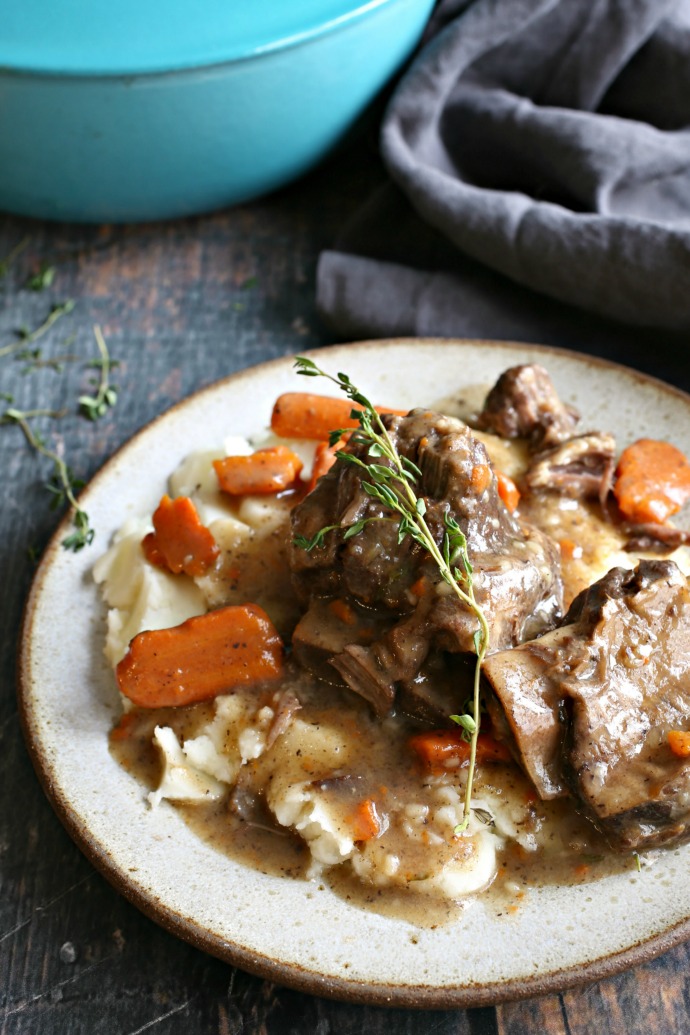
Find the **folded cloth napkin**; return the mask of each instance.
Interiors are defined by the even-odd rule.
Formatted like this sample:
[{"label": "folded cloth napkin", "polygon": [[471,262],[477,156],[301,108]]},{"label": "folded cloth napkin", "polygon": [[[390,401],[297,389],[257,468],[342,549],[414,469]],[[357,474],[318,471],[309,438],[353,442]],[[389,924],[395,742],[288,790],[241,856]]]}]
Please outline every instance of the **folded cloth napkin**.
[{"label": "folded cloth napkin", "polygon": [[394,92],[381,128],[382,154],[392,181],[371,198],[334,248],[320,256],[317,280],[318,305],[333,329],[343,336],[418,334],[508,337],[578,346],[578,334],[608,334],[614,320],[630,326],[684,331],[690,328],[690,0],[445,0],[435,10],[425,46]]}]

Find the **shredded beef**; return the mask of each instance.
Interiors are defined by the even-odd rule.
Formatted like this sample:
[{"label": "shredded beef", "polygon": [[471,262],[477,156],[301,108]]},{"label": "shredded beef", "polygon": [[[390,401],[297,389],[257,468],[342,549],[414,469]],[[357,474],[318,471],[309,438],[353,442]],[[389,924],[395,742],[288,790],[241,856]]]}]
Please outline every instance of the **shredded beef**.
[{"label": "shredded beef", "polygon": [[575,599],[560,627],[535,640],[489,657],[483,671],[492,691],[488,704],[500,730],[507,733],[524,768],[543,799],[571,794],[577,805],[608,838],[613,846],[626,851],[690,837],[690,760],[675,756],[668,745],[667,732],[690,727],[690,596],[686,579],[672,561],[642,561],[634,572],[617,567]]}]

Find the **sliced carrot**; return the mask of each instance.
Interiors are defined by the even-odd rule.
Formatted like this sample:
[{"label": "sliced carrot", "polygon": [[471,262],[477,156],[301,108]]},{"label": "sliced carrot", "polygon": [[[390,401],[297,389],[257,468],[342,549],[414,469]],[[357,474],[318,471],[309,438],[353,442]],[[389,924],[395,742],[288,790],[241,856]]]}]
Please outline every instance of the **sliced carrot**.
[{"label": "sliced carrot", "polygon": [[335,599],[328,604],[329,609],[333,615],[345,624],[352,625],[356,623],[356,616],[351,606],[345,601],[341,599]]},{"label": "sliced carrot", "polygon": [[671,750],[675,755],[681,758],[686,758],[690,757],[690,732],[675,730],[670,730],[667,735],[668,743]]},{"label": "sliced carrot", "polygon": [[520,493],[514,481],[502,472],[496,471],[498,495],[502,500],[508,510],[512,513],[517,508],[520,498]]},{"label": "sliced carrot", "polygon": [[319,479],[329,471],[336,461],[336,452],[344,447],[344,439],[341,439],[331,447],[328,442],[321,442],[317,445],[314,457],[311,476],[308,487],[308,492],[312,491]]},{"label": "sliced carrot", "polygon": [[579,545],[572,540],[566,538],[559,541],[559,546],[562,559],[567,560],[580,559],[583,555],[583,547]]},{"label": "sliced carrot", "polygon": [[149,563],[158,567],[167,569],[167,565],[164,557],[158,545],[155,532],[149,532],[142,540],[141,544],[146,558]]},{"label": "sliced carrot", "polygon": [[471,487],[476,495],[481,495],[488,487],[491,481],[491,467],[487,464],[479,464],[472,467],[470,479]]},{"label": "sliced carrot", "polygon": [[185,705],[212,698],[237,686],[274,678],[282,672],[283,644],[269,618],[261,608],[251,603],[239,606],[228,606],[191,619],[174,628],[141,632],[132,640],[127,653],[117,666],[116,675],[120,691],[138,706],[152,708]]},{"label": "sliced carrot", "polygon": [[282,445],[259,450],[248,456],[229,456],[222,459],[213,461],[220,489],[233,496],[256,494],[262,495],[273,494],[284,490],[294,483],[303,466],[301,459],[291,450]]},{"label": "sliced carrot", "polygon": [[[361,407],[344,398],[325,396],[309,393],[294,392],[281,395],[274,405],[271,420],[271,430],[280,437],[298,438],[322,441],[328,439],[331,431],[341,428],[357,428],[358,422],[350,416],[352,410],[359,410]],[[407,411],[396,410],[383,407],[376,407],[379,414],[390,413],[404,416]]]},{"label": "sliced carrot", "polygon": [[681,451],[669,443],[648,439],[640,439],[625,449],[618,462],[613,492],[622,513],[629,520],[640,523],[650,522],[663,523],[668,517],[677,512],[690,497],[690,463]]},{"label": "sliced carrot", "polygon": [[365,841],[376,837],[380,833],[382,824],[377,811],[375,803],[372,799],[365,799],[359,803],[353,812],[347,817],[347,821],[353,831],[354,841]]},{"label": "sliced carrot", "polygon": [[193,501],[187,497],[171,498],[164,494],[153,516],[154,532],[145,536],[142,545],[147,559],[152,563],[165,568],[175,574],[183,573],[193,576],[203,575],[214,563],[220,552],[211,531],[202,524]]},{"label": "sliced carrot", "polygon": [[415,597],[420,598],[426,594],[429,588],[430,584],[428,579],[425,575],[421,575],[410,587],[410,591]]},{"label": "sliced carrot", "polygon": [[[461,729],[440,730],[426,731],[413,735],[408,743],[424,766],[435,772],[445,769],[448,763],[457,760],[463,765],[468,764],[470,755],[470,744],[463,738]],[[476,758],[479,763],[505,762],[511,760],[510,752],[505,745],[498,741],[490,733],[479,733]]]}]

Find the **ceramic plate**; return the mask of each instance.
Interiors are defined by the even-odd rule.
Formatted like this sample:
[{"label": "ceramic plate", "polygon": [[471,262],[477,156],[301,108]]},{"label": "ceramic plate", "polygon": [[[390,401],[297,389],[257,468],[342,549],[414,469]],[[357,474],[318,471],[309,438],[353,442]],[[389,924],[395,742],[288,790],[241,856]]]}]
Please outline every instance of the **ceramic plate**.
[{"label": "ceramic plate", "polygon": [[[600,977],[649,958],[690,936],[690,846],[669,850],[641,870],[582,885],[531,889],[516,915],[496,917],[476,898],[456,923],[431,931],[355,908],[317,884],[263,875],[241,866],[199,840],[169,805],[150,811],[141,786],[109,756],[106,736],[119,710],[114,680],[102,657],[104,613],[89,569],[125,518],[153,511],[164,488],[164,477],[192,450],[215,445],[230,433],[260,433],[267,424],[273,400],[280,392],[306,388],[287,357],[238,374],[193,395],[143,430],[108,462],[84,493],[83,503],[98,534],[94,546],[75,556],[59,546],[67,526],[58,529],[40,565],[28,603],[20,656],[20,697],[25,732],[37,771],[56,811],[86,855],[124,895],[171,932],[232,963],[277,982],[317,994],[372,1003],[432,1007],[471,1006],[557,990]],[[674,389],[617,366],[561,351],[504,343],[405,340],[363,343],[318,351],[320,362],[332,371],[345,370],[371,397],[394,406],[430,405],[465,385],[492,383],[507,366],[536,360],[547,366],[563,399],[580,409],[583,429],[613,429],[620,445],[642,436],[669,438],[690,454],[690,398]]]}]

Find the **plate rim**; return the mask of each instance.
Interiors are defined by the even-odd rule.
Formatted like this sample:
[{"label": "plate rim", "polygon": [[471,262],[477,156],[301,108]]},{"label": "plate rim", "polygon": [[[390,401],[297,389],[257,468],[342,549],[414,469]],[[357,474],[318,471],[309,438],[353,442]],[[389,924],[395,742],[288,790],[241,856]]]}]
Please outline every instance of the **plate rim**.
[{"label": "plate rim", "polygon": [[[613,976],[628,968],[646,963],[690,938],[690,916],[619,951],[582,964],[557,969],[535,976],[504,981],[442,986],[381,983],[328,976],[304,966],[251,951],[201,927],[129,879],[94,838],[52,777],[49,760],[42,752],[34,726],[31,704],[31,660],[29,647],[36,608],[44,582],[72,519],[69,513],[61,519],[43,551],[24,604],[16,652],[16,689],[20,722],[27,750],[40,784],[57,817],[86,858],[119,894],[169,933],[207,953],[262,978],[308,994],[367,1005],[425,1009],[464,1008],[479,1007],[555,993]],[[678,398],[690,409],[690,394],[652,375],[601,357],[554,346],[508,340],[472,338],[400,337],[340,343],[282,355],[235,371],[193,391],[140,427],[110,454],[78,496],[80,503],[118,461],[120,456],[145,433],[194,400],[251,377],[258,371],[281,370],[299,354],[318,360],[345,351],[402,346],[468,348],[490,347],[560,356],[583,366],[603,367]]]}]

